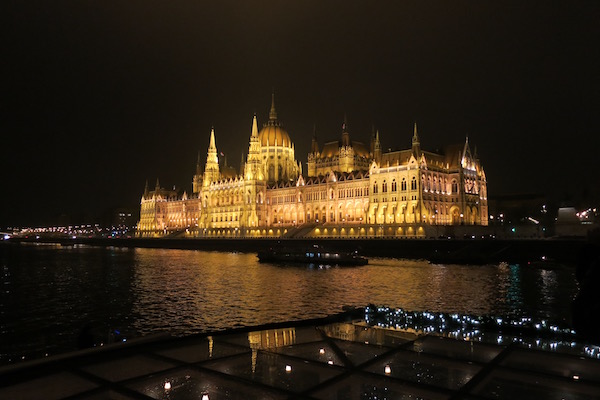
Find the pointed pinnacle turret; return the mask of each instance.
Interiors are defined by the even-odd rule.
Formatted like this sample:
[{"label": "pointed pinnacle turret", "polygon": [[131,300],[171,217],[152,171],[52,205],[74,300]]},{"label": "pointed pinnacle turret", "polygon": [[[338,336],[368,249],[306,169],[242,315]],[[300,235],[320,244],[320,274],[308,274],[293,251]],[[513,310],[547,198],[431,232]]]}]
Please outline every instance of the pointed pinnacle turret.
[{"label": "pointed pinnacle turret", "polygon": [[373,141],[373,156],[374,160],[378,162],[380,161],[382,152],[381,151],[381,145],[379,137],[379,132],[380,131],[376,130],[375,135],[375,137]]},{"label": "pointed pinnacle turret", "polygon": [[350,141],[348,129],[347,118],[346,112],[344,115],[344,121],[342,127],[342,140],[341,142],[342,146],[350,146]]},{"label": "pointed pinnacle turret", "polygon": [[209,151],[213,149],[216,151],[215,137],[214,132],[214,127],[211,127],[211,132],[209,144]]},{"label": "pointed pinnacle turret", "polygon": [[419,143],[419,139],[418,135],[417,124],[418,123],[414,122],[414,128],[412,142],[415,143]]},{"label": "pointed pinnacle turret", "polygon": [[253,118],[252,127],[252,131],[251,136],[254,137],[258,137],[258,133],[257,118],[256,114],[254,114]]},{"label": "pointed pinnacle turret", "polygon": [[149,191],[148,180],[146,178],[144,193],[144,197],[147,197],[149,193]]},{"label": "pointed pinnacle turret", "polygon": [[160,190],[159,178],[157,177],[155,189],[156,191]]},{"label": "pointed pinnacle turret", "polygon": [[269,119],[272,120],[277,120],[277,113],[275,107],[275,93],[273,90],[272,95],[272,102],[270,111],[269,115]]},{"label": "pointed pinnacle turret", "polygon": [[417,127],[417,123],[415,121],[414,126],[414,128],[412,140],[412,147],[413,153],[416,157],[420,156],[421,152],[420,147],[420,143],[418,135]]}]

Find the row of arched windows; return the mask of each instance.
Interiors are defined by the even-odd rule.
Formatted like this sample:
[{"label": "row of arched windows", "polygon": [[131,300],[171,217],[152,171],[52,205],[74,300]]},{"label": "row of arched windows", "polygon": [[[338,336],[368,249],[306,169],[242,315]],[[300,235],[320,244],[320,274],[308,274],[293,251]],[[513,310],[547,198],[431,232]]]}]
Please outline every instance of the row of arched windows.
[{"label": "row of arched windows", "polygon": [[363,190],[363,188],[352,188],[348,189],[342,189],[338,190],[338,198],[342,198],[359,197],[363,196],[363,193],[368,193],[367,189]]},{"label": "row of arched windows", "polygon": [[[386,180],[383,180],[381,187],[381,193],[388,193],[388,184]],[[411,190],[417,190],[417,181],[415,177],[412,177],[411,182]],[[391,192],[397,192],[397,184],[396,179],[393,179],[391,183]],[[403,178],[400,186],[402,191],[407,191],[407,182],[405,178]],[[376,194],[379,192],[379,185],[375,180],[373,187],[373,193]]]}]

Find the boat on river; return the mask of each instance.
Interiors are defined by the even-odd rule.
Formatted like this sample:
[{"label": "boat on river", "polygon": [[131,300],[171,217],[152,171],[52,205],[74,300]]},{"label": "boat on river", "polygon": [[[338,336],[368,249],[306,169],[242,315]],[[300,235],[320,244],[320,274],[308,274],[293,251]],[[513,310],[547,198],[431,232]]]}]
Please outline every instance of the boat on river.
[{"label": "boat on river", "polygon": [[321,246],[315,245],[311,247],[301,248],[294,248],[286,247],[276,248],[272,247],[267,250],[258,252],[258,257],[260,262],[272,262],[295,263],[348,266],[359,266],[368,264],[368,259],[360,254],[356,250],[351,252],[335,251],[326,249]]}]

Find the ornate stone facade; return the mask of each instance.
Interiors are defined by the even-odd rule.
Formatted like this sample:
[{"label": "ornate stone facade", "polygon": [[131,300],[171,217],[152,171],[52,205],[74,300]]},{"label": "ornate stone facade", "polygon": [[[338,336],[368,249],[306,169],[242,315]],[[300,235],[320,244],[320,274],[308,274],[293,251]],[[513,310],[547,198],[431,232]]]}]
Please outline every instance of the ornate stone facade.
[{"label": "ornate stone facade", "polygon": [[369,150],[364,144],[352,141],[344,121],[341,140],[326,143],[321,152],[315,135],[308,158],[307,176],[302,175],[301,164],[295,159],[294,144],[278,119],[273,99],[268,121],[259,132],[256,116],[253,118],[247,158],[239,175],[219,166],[214,128],[211,132],[204,172],[199,161],[192,182],[193,190],[191,195],[184,193],[180,196],[157,185],[154,191],[145,190],[141,200],[141,215],[137,233],[141,237],[155,237],[173,235],[194,237],[431,237],[440,226],[465,225],[488,225],[487,179],[476,154],[472,154],[467,138],[464,144],[449,146],[437,153],[421,150],[416,123],[414,129],[411,149],[382,153],[378,132],[373,133]]}]

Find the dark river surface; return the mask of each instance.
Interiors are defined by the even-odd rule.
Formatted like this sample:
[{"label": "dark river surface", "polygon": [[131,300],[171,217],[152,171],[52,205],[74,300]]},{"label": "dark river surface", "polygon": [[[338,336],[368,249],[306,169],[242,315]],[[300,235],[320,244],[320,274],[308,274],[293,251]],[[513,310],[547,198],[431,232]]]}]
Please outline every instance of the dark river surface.
[{"label": "dark river surface", "polygon": [[370,303],[415,311],[453,312],[477,315],[528,316],[570,323],[570,303],[577,291],[573,268],[562,267],[547,270],[507,264],[480,266],[436,265],[423,261],[371,257],[368,266],[345,268],[334,267],[324,269],[259,263],[255,254],[164,249],[124,248],[22,244],[1,244],[0,249],[1,287],[0,308],[0,364],[50,355],[77,349],[77,335],[88,325],[98,341],[118,340],[163,332],[180,335],[245,326],[321,317],[341,312],[344,306],[364,307]]}]

